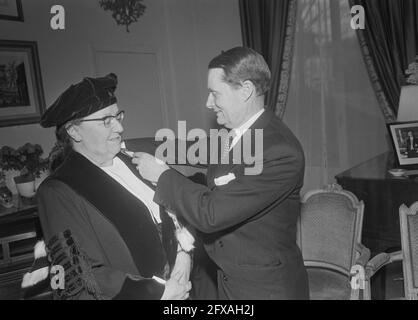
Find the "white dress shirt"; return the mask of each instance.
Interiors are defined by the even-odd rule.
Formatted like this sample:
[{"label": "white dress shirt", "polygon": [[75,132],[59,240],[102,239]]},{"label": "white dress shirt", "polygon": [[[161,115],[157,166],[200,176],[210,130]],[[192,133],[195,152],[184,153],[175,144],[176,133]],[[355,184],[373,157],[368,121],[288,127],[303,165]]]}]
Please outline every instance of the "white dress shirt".
[{"label": "white dress shirt", "polygon": [[251,126],[261,115],[265,110],[264,108],[255,113],[250,119],[247,120],[247,121],[237,128],[231,129],[233,130],[235,135],[229,148],[229,152],[244,134]]},{"label": "white dress shirt", "polygon": [[146,205],[155,223],[161,223],[160,214],[160,206],[153,201],[155,192],[147,185],[143,182],[128,168],[124,162],[117,157],[113,158],[113,164],[110,166],[101,167],[101,169],[129,191],[132,194]]}]

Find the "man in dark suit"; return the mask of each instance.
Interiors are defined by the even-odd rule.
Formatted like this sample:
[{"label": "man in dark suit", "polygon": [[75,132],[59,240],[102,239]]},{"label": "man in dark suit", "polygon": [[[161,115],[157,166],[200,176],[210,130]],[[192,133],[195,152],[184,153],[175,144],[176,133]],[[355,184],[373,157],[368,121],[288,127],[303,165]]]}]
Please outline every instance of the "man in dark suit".
[{"label": "man in dark suit", "polygon": [[[269,68],[261,55],[249,48],[237,47],[222,53],[209,63],[208,82],[209,95],[206,106],[216,113],[217,123],[231,130],[232,142],[223,147],[230,161],[225,164],[208,163],[207,186],[195,183],[163,164],[147,153],[137,153],[133,161],[144,178],[157,184],[154,201],[181,216],[205,235],[203,239],[205,250],[217,266],[218,294],[221,299],[309,299],[307,274],[300,251],[296,243],[296,225],[300,212],[299,192],[303,184],[304,170],[304,155],[298,140],[282,121],[270,110],[264,110],[264,94],[269,89],[270,75]],[[252,173],[249,166],[245,135],[252,137],[250,145],[256,149],[257,154]],[[256,129],[262,130],[261,138],[257,139]]]}]

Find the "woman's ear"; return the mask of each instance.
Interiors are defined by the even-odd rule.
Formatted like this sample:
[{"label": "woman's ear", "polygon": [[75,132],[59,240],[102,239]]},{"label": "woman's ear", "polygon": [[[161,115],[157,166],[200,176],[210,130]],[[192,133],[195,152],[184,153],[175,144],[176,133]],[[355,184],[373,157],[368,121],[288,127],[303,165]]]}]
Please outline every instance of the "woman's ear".
[{"label": "woman's ear", "polygon": [[241,87],[242,99],[243,97],[244,101],[248,101],[253,95],[255,91],[255,87],[251,80],[246,80],[242,82]]},{"label": "woman's ear", "polygon": [[66,127],[67,132],[71,139],[75,142],[81,142],[82,138],[81,134],[79,132],[78,127],[74,125],[70,125],[67,129]]}]

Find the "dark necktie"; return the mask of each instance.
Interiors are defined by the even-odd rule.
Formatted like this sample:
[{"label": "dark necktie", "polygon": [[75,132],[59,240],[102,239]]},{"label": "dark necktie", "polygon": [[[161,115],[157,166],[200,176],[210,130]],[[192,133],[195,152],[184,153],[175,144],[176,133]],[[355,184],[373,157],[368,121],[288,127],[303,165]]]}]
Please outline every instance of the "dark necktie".
[{"label": "dark necktie", "polygon": [[233,140],[235,138],[236,134],[234,130],[232,130],[228,135],[227,139],[226,139],[222,153],[222,156],[223,158],[227,156],[230,150],[229,150]]}]

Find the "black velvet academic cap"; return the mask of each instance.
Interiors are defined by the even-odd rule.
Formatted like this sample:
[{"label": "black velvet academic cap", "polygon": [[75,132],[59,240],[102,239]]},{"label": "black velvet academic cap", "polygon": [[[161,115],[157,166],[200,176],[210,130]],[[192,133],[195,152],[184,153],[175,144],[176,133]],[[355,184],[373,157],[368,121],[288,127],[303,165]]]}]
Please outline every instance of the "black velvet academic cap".
[{"label": "black velvet academic cap", "polygon": [[116,90],[117,82],[117,76],[111,72],[108,76],[97,78],[92,78],[86,77],[80,82],[74,85],[72,85],[60,95],[56,101],[49,107],[43,115],[40,123],[42,127],[46,128],[56,126],[60,126],[71,120],[82,118],[107,107],[117,102],[114,92]]}]

